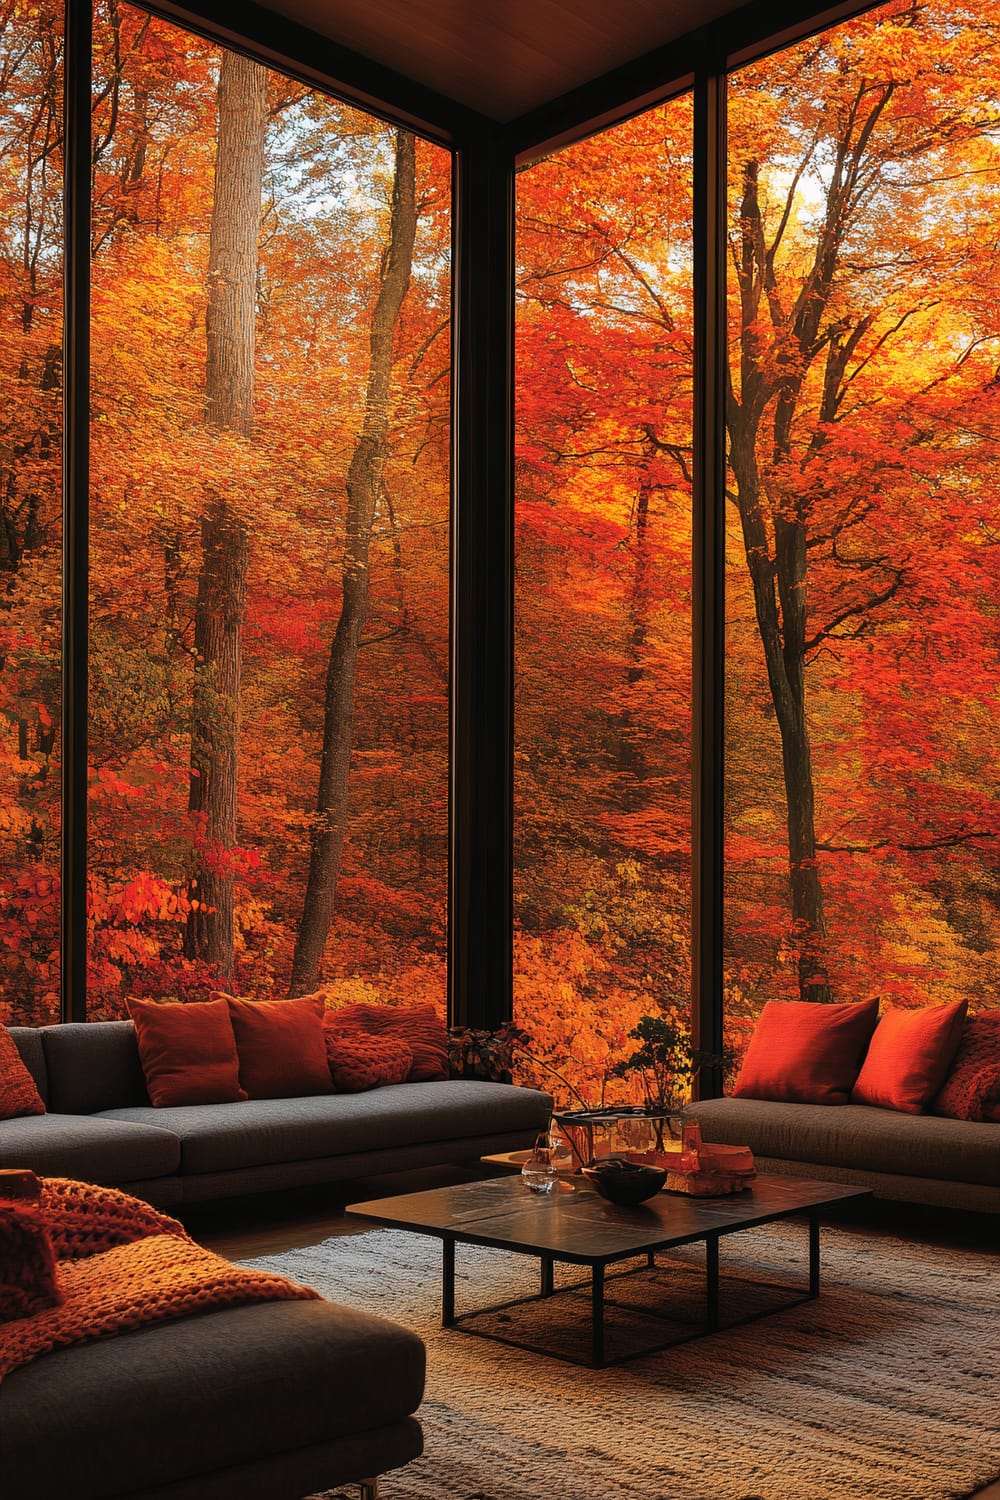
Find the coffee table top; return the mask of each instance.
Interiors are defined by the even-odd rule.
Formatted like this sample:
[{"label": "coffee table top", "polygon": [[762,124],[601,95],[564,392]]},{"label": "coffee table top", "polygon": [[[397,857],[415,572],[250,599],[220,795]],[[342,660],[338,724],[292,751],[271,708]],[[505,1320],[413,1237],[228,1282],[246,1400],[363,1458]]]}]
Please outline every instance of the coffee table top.
[{"label": "coffee table top", "polygon": [[636,1208],[623,1208],[606,1202],[588,1184],[560,1179],[550,1194],[531,1193],[517,1177],[498,1178],[353,1204],[347,1211],[350,1216],[446,1239],[544,1255],[575,1264],[604,1264],[641,1253],[727,1234],[799,1213],[815,1211],[849,1199],[872,1196],[868,1189],[802,1178],[759,1176],[742,1192],[709,1200],[662,1192]]}]

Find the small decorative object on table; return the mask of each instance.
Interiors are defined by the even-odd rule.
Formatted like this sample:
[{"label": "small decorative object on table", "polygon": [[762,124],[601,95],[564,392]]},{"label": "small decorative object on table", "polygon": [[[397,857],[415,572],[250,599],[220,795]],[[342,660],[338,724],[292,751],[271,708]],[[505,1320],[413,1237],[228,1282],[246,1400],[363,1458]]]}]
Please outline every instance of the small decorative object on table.
[{"label": "small decorative object on table", "polygon": [[645,1106],[612,1106],[589,1110],[556,1111],[553,1119],[571,1149],[575,1166],[582,1167],[611,1156],[623,1157],[656,1165],[668,1165],[667,1159],[680,1156],[682,1116],[677,1112],[651,1113]]},{"label": "small decorative object on table", "polygon": [[668,1173],[664,1168],[635,1163],[626,1159],[609,1157],[582,1169],[584,1175],[602,1197],[619,1206],[635,1207],[652,1197],[661,1190]]},{"label": "small decorative object on table", "polygon": [[693,1046],[689,1032],[670,1015],[644,1016],[628,1035],[638,1044],[634,1051],[611,1069],[608,1078],[636,1078],[641,1084],[646,1103],[640,1106],[625,1105],[558,1112],[553,1118],[569,1142],[581,1168],[607,1155],[625,1156],[630,1160],[671,1170],[679,1166],[684,1149],[682,1138],[684,1122],[681,1110],[702,1067],[724,1065],[725,1055],[709,1053]]},{"label": "small decorative object on table", "polygon": [[558,1175],[551,1138],[548,1132],[543,1132],[538,1137],[531,1153],[522,1165],[521,1174],[523,1184],[531,1191],[538,1193],[547,1193],[552,1191],[556,1183]]},{"label": "small decorative object on table", "polygon": [[699,1197],[720,1196],[740,1191],[747,1187],[756,1175],[752,1153],[749,1147],[702,1143],[700,1124],[693,1119],[684,1122],[681,1157],[678,1162],[667,1174],[665,1190]]}]

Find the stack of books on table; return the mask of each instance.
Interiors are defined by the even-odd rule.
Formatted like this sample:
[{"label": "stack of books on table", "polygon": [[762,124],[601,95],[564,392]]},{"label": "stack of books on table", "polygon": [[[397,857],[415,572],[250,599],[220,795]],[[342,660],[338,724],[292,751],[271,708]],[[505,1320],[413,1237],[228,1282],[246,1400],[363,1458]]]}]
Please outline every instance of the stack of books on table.
[{"label": "stack of books on table", "polygon": [[696,1153],[686,1152],[678,1153],[677,1161],[669,1164],[664,1190],[695,1196],[717,1196],[740,1191],[749,1185],[756,1175],[752,1151],[745,1146],[704,1143]]}]

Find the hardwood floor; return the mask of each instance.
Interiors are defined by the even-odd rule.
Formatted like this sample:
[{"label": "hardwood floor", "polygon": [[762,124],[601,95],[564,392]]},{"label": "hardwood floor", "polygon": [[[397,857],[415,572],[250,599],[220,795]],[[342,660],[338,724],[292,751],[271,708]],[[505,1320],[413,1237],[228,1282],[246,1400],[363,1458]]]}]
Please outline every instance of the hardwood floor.
[{"label": "hardwood floor", "polygon": [[336,1235],[366,1232],[366,1227],[343,1218],[347,1203],[470,1180],[497,1172],[459,1167],[430,1169],[358,1180],[334,1189],[311,1189],[191,1207],[181,1216],[190,1233],[203,1245],[233,1260],[272,1255],[314,1244]]},{"label": "hardwood floor", "polygon": [[[204,1245],[234,1260],[276,1254],[320,1242],[333,1236],[368,1232],[343,1216],[346,1204],[500,1173],[503,1169],[485,1167],[481,1170],[461,1167],[432,1169],[358,1181],[335,1189],[311,1189],[189,1208],[182,1217],[190,1233]],[[995,1250],[998,1242],[998,1224],[993,1216],[949,1213],[917,1207],[874,1203],[848,1205],[836,1217],[864,1235],[887,1237],[899,1235],[949,1247]],[[1000,1476],[996,1481],[966,1500],[1000,1500]]]}]

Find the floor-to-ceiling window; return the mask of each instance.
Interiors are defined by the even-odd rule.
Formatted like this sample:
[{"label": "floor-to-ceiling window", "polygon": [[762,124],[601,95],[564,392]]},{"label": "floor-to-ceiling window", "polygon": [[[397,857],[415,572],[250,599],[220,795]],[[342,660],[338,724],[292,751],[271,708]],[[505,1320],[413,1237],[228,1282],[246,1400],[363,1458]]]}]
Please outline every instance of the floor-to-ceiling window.
[{"label": "floor-to-ceiling window", "polygon": [[[689,1022],[690,907],[692,298],[691,289],[691,105],[685,95],[541,161],[519,174],[517,194],[517,432],[515,518],[515,1022],[530,1036],[529,1049],[592,1103],[631,1096],[637,1084],[608,1075],[637,1045],[626,1035],[645,1013]],[[568,1093],[556,1078],[535,1072],[560,1094]]]},{"label": "floor-to-ceiling window", "polygon": [[445,1000],[448,638],[449,248],[450,155],[271,70],[124,5],[101,14],[96,28],[90,714],[92,764],[90,1006],[112,1014],[127,991],[190,994],[218,982],[252,994],[331,987],[335,997]]},{"label": "floor-to-ceiling window", "polygon": [[[451,153],[118,0],[106,0],[94,13],[90,412],[88,946],[87,1015],[121,1016],[127,994],[196,999],[218,987],[257,996],[323,990],[330,1001],[429,1001],[445,1014],[447,957]],[[4,659],[1,835],[14,850],[2,912],[14,982],[3,987],[12,1020],[50,1020],[58,1014],[57,821],[60,307],[58,28],[45,15],[11,24],[5,85],[4,349],[0,378],[7,382],[0,647]]]},{"label": "floor-to-ceiling window", "polygon": [[997,625],[1000,530],[1000,279],[1000,22],[994,5],[891,4],[733,73],[729,95],[729,488],[727,500],[726,1006],[735,1040],[769,997],[848,1000],[878,995],[901,1005],[965,997],[990,1004],[997,993],[1000,910],[997,713],[1000,678]]},{"label": "floor-to-ceiling window", "polygon": [[[332,999],[445,999],[448,728],[449,154],[369,115],[118,2],[97,10],[94,64],[90,604],[89,1015],[117,1015],[128,992],[195,997],[216,984],[256,994],[326,987]],[[770,996],[988,999],[997,993],[997,486],[997,20],[980,4],[883,8],[733,72],[729,89],[729,478],[726,509],[725,1011],[735,1042]],[[683,96],[537,162],[519,176],[516,649],[515,1016],[538,1055],[596,1100],[645,1012],[687,1020],[690,947],[692,180],[690,101]],[[0,1016],[39,1022],[58,1014],[60,713],[61,9],[16,6],[2,23],[0,346]]]},{"label": "floor-to-ceiling window", "polygon": [[43,1],[4,7],[0,16],[0,1021],[40,1024],[58,1019],[60,979],[59,934],[61,650],[62,206],[62,6]]}]

